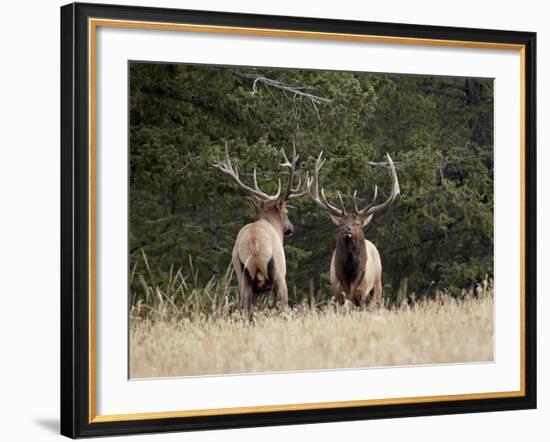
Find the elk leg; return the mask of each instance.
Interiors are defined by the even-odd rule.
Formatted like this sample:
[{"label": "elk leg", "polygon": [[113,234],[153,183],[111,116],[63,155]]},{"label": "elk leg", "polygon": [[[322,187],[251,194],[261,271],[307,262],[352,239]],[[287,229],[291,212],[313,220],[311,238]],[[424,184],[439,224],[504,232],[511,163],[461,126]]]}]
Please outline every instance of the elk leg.
[{"label": "elk leg", "polygon": [[338,305],[343,305],[345,302],[345,297],[346,299],[345,292],[340,290],[338,291],[336,291],[335,296],[336,302],[337,300]]},{"label": "elk leg", "polygon": [[237,278],[239,289],[239,305],[240,309],[248,311],[247,312],[250,318],[253,316],[253,312],[252,299],[253,295],[252,286],[252,281],[248,272],[245,268],[244,264],[237,258],[233,260],[233,265]]},{"label": "elk leg", "polygon": [[233,268],[235,273],[239,289],[239,294],[238,305],[241,310],[245,308],[243,289],[245,281],[244,280],[244,266],[241,262],[239,258],[234,255],[232,260]]},{"label": "elk leg", "polygon": [[258,296],[252,289],[252,287],[250,287],[250,292],[248,298],[248,314],[249,320],[250,322],[254,322],[254,310],[257,303],[257,300]]},{"label": "elk leg", "polygon": [[254,294],[252,289],[252,285],[247,283],[245,279],[243,286],[240,289],[241,303],[240,301],[241,308],[247,312],[249,320],[253,321],[254,309],[254,301],[253,303]]},{"label": "elk leg", "polygon": [[375,282],[374,289],[374,296],[376,305],[378,308],[382,307],[382,287],[381,278],[380,278]]},{"label": "elk leg", "polygon": [[277,276],[274,283],[275,284],[276,294],[277,301],[280,307],[284,309],[284,308],[288,307],[288,292],[286,282],[284,277]]},{"label": "elk leg", "polygon": [[237,278],[237,281],[239,289],[239,295],[238,304],[240,309],[243,310],[246,308],[245,299],[244,292],[243,294],[245,281],[243,280],[244,276],[243,270],[241,268],[240,262],[239,265],[233,267]]},{"label": "elk leg", "polygon": [[365,304],[364,303],[364,298],[363,294],[360,289],[361,288],[355,288],[351,287],[352,293],[351,300],[356,307],[360,307]]},{"label": "elk leg", "polygon": [[359,292],[356,292],[356,298],[355,296],[356,306],[358,307],[362,310],[364,310],[366,307],[367,302],[367,297],[365,296],[363,296],[363,294]]}]

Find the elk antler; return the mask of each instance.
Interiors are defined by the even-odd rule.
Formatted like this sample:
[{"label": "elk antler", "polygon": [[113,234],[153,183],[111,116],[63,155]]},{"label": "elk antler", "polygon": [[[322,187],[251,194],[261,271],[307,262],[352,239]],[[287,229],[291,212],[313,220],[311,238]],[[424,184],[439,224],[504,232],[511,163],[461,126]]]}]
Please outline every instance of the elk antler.
[{"label": "elk antler", "polygon": [[378,205],[374,205],[377,195],[377,186],[375,186],[374,195],[370,203],[360,210],[357,209],[356,197],[357,191],[354,192],[353,199],[354,213],[361,217],[366,218],[384,209],[394,202],[400,195],[400,189],[395,167],[395,166],[389,154],[386,154],[388,159],[391,179],[391,190],[390,195],[384,203]]},{"label": "elk antler", "polygon": [[308,172],[306,172],[306,176],[303,183],[300,177],[296,188],[292,188],[297,162],[300,156],[296,154],[295,144],[293,141],[293,152],[292,161],[289,161],[288,157],[283,149],[281,149],[284,158],[284,162],[280,165],[289,168],[289,172],[287,186],[286,190],[281,197],[284,200],[288,200],[302,196],[307,192],[311,183],[309,177]]},{"label": "elk antler", "polygon": [[316,159],[314,171],[314,175],[311,182],[310,189],[310,194],[314,202],[322,209],[337,217],[342,217],[346,216],[345,206],[342,199],[340,192],[337,192],[342,208],[343,209],[339,209],[328,202],[324,193],[324,189],[321,187],[321,199],[319,193],[319,181],[318,177],[320,168],[321,168],[326,160],[322,159],[323,152],[321,151],[318,158]]},{"label": "elk antler", "polygon": [[271,196],[259,189],[256,174],[256,169],[253,170],[253,178],[254,188],[252,188],[242,182],[240,179],[237,168],[233,168],[229,155],[228,146],[225,142],[225,160],[220,162],[219,160],[212,164],[213,166],[230,176],[236,181],[240,188],[250,193],[261,200],[266,201],[274,201],[281,197],[281,180],[278,181],[278,190],[276,194]]}]

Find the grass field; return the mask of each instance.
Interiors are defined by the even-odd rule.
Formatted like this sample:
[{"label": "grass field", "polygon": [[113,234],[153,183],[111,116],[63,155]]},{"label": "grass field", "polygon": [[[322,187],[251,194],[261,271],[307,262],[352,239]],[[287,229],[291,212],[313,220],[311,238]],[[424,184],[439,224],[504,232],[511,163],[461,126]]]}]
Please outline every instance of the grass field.
[{"label": "grass field", "polygon": [[177,306],[167,304],[165,310],[155,310],[146,315],[141,315],[132,308],[130,328],[130,375],[133,378],[261,372],[403,365],[487,361],[493,360],[493,297],[491,292],[484,299],[468,298],[458,302],[451,298],[418,303],[398,309],[360,310],[345,307],[338,310],[330,305],[318,310],[301,306],[280,314],[274,310],[265,310],[256,314],[256,324],[251,324],[239,313],[210,315],[198,314],[189,316],[178,314]]}]

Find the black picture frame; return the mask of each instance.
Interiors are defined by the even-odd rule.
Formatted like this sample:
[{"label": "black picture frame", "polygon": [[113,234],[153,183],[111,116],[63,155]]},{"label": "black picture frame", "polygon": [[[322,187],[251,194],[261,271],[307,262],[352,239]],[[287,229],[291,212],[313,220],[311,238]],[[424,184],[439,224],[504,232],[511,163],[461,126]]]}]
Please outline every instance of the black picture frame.
[{"label": "black picture frame", "polygon": [[[72,438],[123,434],[229,428],[433,415],[536,408],[536,112],[536,33],[371,22],[367,22],[156,8],[72,3],[61,8],[61,330],[61,434]],[[94,18],[169,23],[177,23],[344,34],[384,36],[407,38],[521,45],[524,52],[524,146],[524,221],[524,292],[524,395],[520,396],[330,408],[247,413],[191,417],[174,417],[96,422],[90,419],[90,351],[89,344],[90,322],[89,286],[90,246],[88,233],[90,224],[89,201],[90,196],[88,143],[89,135],[89,85],[88,81],[89,45],[88,18]]]}]

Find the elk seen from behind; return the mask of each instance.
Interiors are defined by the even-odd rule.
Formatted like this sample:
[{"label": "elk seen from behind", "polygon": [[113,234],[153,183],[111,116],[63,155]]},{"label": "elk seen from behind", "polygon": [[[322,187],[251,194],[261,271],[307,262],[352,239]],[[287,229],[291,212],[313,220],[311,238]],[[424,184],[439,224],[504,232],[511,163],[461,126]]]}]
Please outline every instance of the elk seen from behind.
[{"label": "elk seen from behind", "polygon": [[284,162],[280,165],[288,169],[288,177],[286,186],[283,193],[280,178],[278,184],[278,191],[273,195],[269,195],[261,190],[258,186],[255,168],[253,172],[253,187],[246,185],[240,178],[237,168],[232,165],[226,143],[224,161],[218,161],[212,165],[232,177],[239,187],[248,193],[259,212],[258,218],[255,222],[245,225],[238,233],[232,253],[232,265],[238,281],[240,306],[247,311],[250,321],[254,316],[254,310],[259,293],[275,291],[277,302],[284,309],[288,304],[288,294],[286,282],[286,262],[283,244],[285,235],[293,234],[294,228],[288,217],[287,201],[306,195],[310,184],[310,180],[307,174],[304,180],[299,179],[294,188],[296,167],[299,156],[294,147],[291,161],[283,151]]}]

